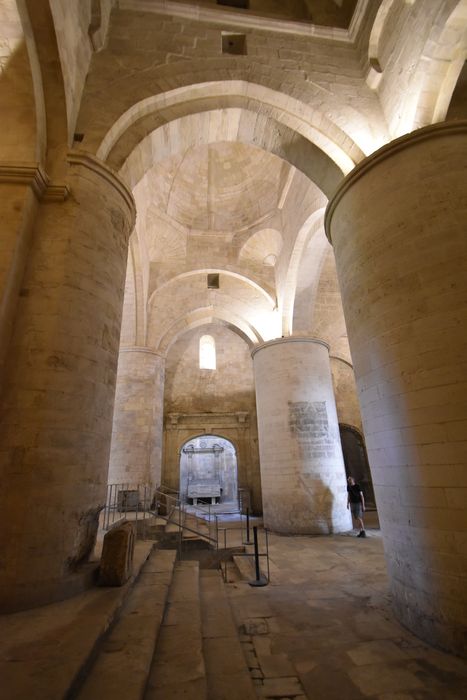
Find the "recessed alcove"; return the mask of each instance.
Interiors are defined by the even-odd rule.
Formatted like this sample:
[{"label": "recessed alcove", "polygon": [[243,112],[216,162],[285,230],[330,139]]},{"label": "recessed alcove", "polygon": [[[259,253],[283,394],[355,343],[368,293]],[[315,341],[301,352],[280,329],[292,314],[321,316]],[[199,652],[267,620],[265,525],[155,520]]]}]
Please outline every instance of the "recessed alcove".
[{"label": "recessed alcove", "polygon": [[235,447],[229,440],[215,435],[204,435],[194,438],[185,443],[180,452],[180,495],[183,501],[196,505],[200,503],[210,504],[221,503],[231,506],[238,504],[237,490],[238,486],[237,471],[237,459]]}]

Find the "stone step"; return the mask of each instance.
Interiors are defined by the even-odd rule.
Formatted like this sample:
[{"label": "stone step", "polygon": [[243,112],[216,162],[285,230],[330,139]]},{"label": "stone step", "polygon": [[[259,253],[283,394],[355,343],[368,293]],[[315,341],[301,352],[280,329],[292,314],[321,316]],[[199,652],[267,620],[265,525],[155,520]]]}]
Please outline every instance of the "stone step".
[{"label": "stone step", "polygon": [[137,537],[144,540],[156,540],[160,534],[160,533],[165,531],[166,521],[161,518],[151,516],[149,517],[140,519],[134,524],[136,525]]},{"label": "stone step", "polygon": [[166,523],[165,530],[166,533],[178,533],[180,524],[183,525],[186,516],[184,510],[181,511],[177,508],[172,508],[169,515],[170,521]]},{"label": "stone step", "polygon": [[70,599],[33,609],[2,616],[2,636],[0,642],[0,671],[2,700],[18,700],[24,698],[39,700],[62,700],[72,696],[95,658],[100,643],[117,617],[131,592],[135,579],[149,556],[153,546],[152,542],[136,542],[134,557],[134,574],[124,586],[113,588],[94,587]]},{"label": "stone step", "polygon": [[233,555],[233,563],[234,563],[240,578],[241,579],[248,582],[254,580],[256,577],[254,558],[249,556]]},{"label": "stone step", "polygon": [[207,680],[207,700],[257,700],[257,698],[234,620],[222,577],[218,570],[201,570],[200,576],[203,648]]},{"label": "stone step", "polygon": [[[248,556],[240,554],[235,554],[231,557],[235,566],[240,579],[249,583],[254,582],[257,578],[255,559],[252,547],[247,548]],[[267,580],[268,576],[268,567],[265,557],[259,557],[259,573],[260,579]]]},{"label": "stone step", "polygon": [[123,608],[119,618],[102,643],[97,657],[76,697],[79,700],[99,700],[112,697],[125,697],[125,700],[140,700],[143,696],[152,660],[154,649],[162,621],[169,589],[171,583],[176,552],[172,550],[153,550]]},{"label": "stone step", "polygon": [[197,561],[181,561],[176,564],[163,621],[157,642],[145,694],[143,700],[207,700],[206,680],[201,629],[201,615],[199,581],[199,566]]}]

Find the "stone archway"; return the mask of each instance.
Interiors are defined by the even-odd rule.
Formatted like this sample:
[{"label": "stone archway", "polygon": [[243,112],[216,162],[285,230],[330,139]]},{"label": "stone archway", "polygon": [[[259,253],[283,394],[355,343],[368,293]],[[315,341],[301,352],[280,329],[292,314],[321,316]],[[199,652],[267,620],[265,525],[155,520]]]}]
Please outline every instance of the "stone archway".
[{"label": "stone archway", "polygon": [[358,429],[353,426],[339,423],[340,436],[345,467],[347,477],[351,476],[361,485],[365,498],[366,505],[372,507],[376,507],[374,492],[368,460],[366,449],[362,433]]},{"label": "stone archway", "polygon": [[183,501],[191,504],[204,503],[220,503],[232,505],[238,505],[238,482],[237,455],[235,447],[232,442],[219,436],[210,434],[204,434],[186,441],[180,451],[180,496]]}]

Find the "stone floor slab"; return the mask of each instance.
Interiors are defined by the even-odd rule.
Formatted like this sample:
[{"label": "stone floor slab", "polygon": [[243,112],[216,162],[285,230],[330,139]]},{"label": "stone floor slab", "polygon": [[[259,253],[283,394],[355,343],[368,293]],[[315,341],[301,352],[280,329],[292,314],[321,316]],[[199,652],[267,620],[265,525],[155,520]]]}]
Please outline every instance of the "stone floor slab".
[{"label": "stone floor slab", "polygon": [[369,664],[371,665],[361,666],[351,670],[349,674],[353,682],[359,687],[363,694],[370,696],[376,695],[391,691],[411,691],[422,687],[422,683],[418,677],[413,672],[404,667],[393,664]]},{"label": "stone floor slab", "polygon": [[261,696],[265,698],[278,698],[294,696],[301,694],[303,694],[303,689],[297,677],[285,677],[283,678],[273,678],[269,679],[265,678],[261,690]]},{"label": "stone floor slab", "polygon": [[263,673],[265,678],[273,678],[290,677],[295,675],[295,670],[288,657],[284,654],[260,654],[258,657],[259,665]]},{"label": "stone floor slab", "polygon": [[375,640],[361,643],[346,652],[353,662],[357,665],[375,664],[379,663],[395,661],[402,661],[407,660],[407,655],[391,640]]}]

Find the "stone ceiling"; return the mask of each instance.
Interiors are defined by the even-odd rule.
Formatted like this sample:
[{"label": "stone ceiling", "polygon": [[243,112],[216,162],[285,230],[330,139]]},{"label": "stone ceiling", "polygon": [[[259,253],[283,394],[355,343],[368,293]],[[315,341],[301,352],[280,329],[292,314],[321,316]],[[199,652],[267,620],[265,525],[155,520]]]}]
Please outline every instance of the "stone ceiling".
[{"label": "stone ceiling", "polygon": [[183,153],[168,158],[152,167],[145,175],[151,202],[148,209],[152,221],[158,211],[164,219],[168,218],[184,227],[189,231],[233,232],[247,229],[257,224],[279,208],[291,167],[280,159],[260,149],[234,142],[224,142],[190,148]]}]

